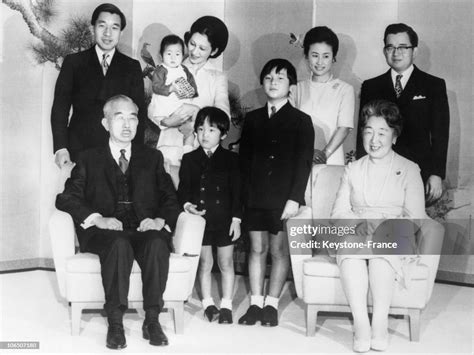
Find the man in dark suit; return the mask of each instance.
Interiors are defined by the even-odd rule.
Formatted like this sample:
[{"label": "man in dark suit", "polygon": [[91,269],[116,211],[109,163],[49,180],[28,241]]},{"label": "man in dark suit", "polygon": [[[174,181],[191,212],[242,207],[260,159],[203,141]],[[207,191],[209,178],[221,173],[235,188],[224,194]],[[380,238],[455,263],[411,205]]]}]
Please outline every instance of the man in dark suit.
[{"label": "man in dark suit", "polygon": [[[91,28],[96,42],[95,46],[85,51],[66,56],[56,83],[51,119],[55,157],[56,164],[61,168],[75,159],[78,152],[85,149],[105,144],[108,138],[106,132],[101,128],[102,109],[107,99],[115,95],[121,94],[129,96],[139,106],[140,122],[135,140],[139,143],[143,142],[144,126],[146,115],[146,110],[144,98],[144,86],[139,62],[119,52],[116,48],[126,24],[125,15],[113,4],[101,4],[94,10],[91,20]],[[72,113],[69,121],[71,105]]]},{"label": "man in dark suit", "polygon": [[[385,99],[396,103],[399,107],[404,120],[403,130],[394,147],[395,151],[405,157],[417,163],[420,167],[425,187],[427,203],[431,203],[437,200],[442,194],[442,181],[445,177],[449,132],[449,109],[445,81],[419,70],[413,63],[418,50],[418,37],[415,31],[405,24],[390,24],[386,29],[384,36],[384,53],[387,64],[392,68],[384,74],[363,82],[361,90],[361,110],[366,103],[375,99]],[[362,144],[361,132],[359,129],[357,140],[357,159],[365,154]]]},{"label": "man in dark suit", "polygon": [[126,347],[122,318],[127,306],[127,298],[129,290],[129,280],[134,259],[138,262],[142,272],[145,319],[143,326],[143,337],[150,340],[151,345],[167,345],[168,341],[159,324],[158,316],[163,306],[162,296],[167,282],[171,244],[171,228],[175,227],[180,209],[175,190],[170,177],[164,170],[162,154],[158,151],[136,143],[130,143],[136,134],[138,123],[138,108],[131,99],[123,95],[111,97],[105,104],[102,124],[110,136],[108,144],[80,152],[77,156],[76,165],[66,183],[64,192],[58,195],[56,201],[57,208],[70,214],[74,221],[81,251],[93,253],[99,256],[105,296],[105,308],[109,324],[106,347],[117,349]]}]

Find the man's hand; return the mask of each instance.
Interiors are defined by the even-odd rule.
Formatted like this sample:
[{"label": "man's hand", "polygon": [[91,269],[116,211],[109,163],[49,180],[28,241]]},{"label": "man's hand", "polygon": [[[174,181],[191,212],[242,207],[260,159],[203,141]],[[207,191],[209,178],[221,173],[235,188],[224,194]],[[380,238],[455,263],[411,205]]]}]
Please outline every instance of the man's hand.
[{"label": "man's hand", "polygon": [[199,211],[197,208],[197,205],[189,203],[184,207],[185,211],[191,214],[202,216],[205,215],[206,211],[206,210]]},{"label": "man's hand", "polygon": [[325,164],[327,160],[326,154],[322,151],[318,149],[314,149],[313,158],[313,164]]},{"label": "man's hand", "polygon": [[141,221],[139,226],[136,231],[143,232],[150,230],[155,230],[160,231],[165,225],[165,220],[161,218],[157,218],[153,219],[149,218],[147,218]]},{"label": "man's hand", "polygon": [[431,175],[428,179],[425,186],[425,193],[427,198],[427,202],[430,203],[435,201],[440,198],[443,192],[442,180],[439,176],[435,175]]},{"label": "man's hand", "polygon": [[241,234],[241,229],[240,224],[242,223],[238,220],[233,219],[229,230],[229,236],[233,236],[232,241],[233,242],[240,238]]},{"label": "man's hand", "polygon": [[90,223],[100,229],[114,230],[121,231],[123,230],[123,226],[122,222],[117,219],[113,217],[106,217],[98,216]]},{"label": "man's hand", "polygon": [[60,149],[62,150],[58,150],[55,155],[55,162],[57,166],[61,169],[66,166],[70,164],[72,164],[70,157],[70,155],[67,149]]},{"label": "man's hand", "polygon": [[291,218],[296,215],[299,209],[299,203],[292,200],[288,200],[285,205],[283,212],[280,219],[283,220],[285,220]]}]

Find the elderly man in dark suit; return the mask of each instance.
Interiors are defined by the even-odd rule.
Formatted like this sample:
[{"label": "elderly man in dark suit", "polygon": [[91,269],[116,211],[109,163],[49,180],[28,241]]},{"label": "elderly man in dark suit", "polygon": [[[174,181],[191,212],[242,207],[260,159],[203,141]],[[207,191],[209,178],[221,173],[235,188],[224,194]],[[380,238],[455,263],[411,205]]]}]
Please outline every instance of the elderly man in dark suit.
[{"label": "elderly man in dark suit", "polygon": [[122,318],[127,306],[127,298],[129,290],[129,280],[134,259],[138,262],[142,272],[145,319],[143,326],[143,337],[150,340],[151,345],[167,345],[168,341],[159,324],[158,316],[163,306],[163,294],[167,282],[171,244],[171,229],[175,227],[180,208],[175,190],[170,177],[164,170],[162,154],[156,150],[131,142],[136,134],[138,123],[138,108],[131,99],[122,94],[109,99],[104,106],[104,117],[101,122],[105,130],[109,132],[109,142],[103,146],[83,151],[77,155],[76,165],[72,171],[71,178],[67,180],[64,192],[57,196],[56,207],[70,214],[74,221],[81,251],[97,254],[100,260],[102,278],[106,301],[104,306],[108,319],[107,347],[117,349],[126,347]]},{"label": "elderly man in dark suit", "polygon": [[[102,145],[108,141],[107,133],[101,128],[102,109],[107,99],[115,95],[121,94],[129,96],[139,106],[140,122],[135,140],[141,143],[143,139],[146,110],[144,98],[144,86],[139,62],[119,52],[116,48],[126,24],[125,16],[114,4],[100,4],[93,13],[91,20],[91,28],[96,44],[91,48],[82,52],[66,56],[56,83],[51,119],[55,157],[56,164],[61,168],[75,159],[78,152],[85,149]],[[69,121],[71,105],[72,113]]]},{"label": "elderly man in dark suit", "polygon": [[[403,130],[394,147],[395,152],[417,163],[420,167],[422,176],[425,186],[427,203],[432,203],[442,195],[442,181],[445,177],[449,132],[449,109],[445,81],[422,71],[412,64],[418,52],[418,36],[413,29],[405,24],[390,24],[386,29],[384,35],[384,53],[387,64],[392,68],[384,74],[366,81],[362,83],[360,109],[368,102],[377,99],[385,99],[396,103],[399,107],[404,120]],[[366,154],[362,146],[361,131],[359,131],[357,139],[357,158]]]}]

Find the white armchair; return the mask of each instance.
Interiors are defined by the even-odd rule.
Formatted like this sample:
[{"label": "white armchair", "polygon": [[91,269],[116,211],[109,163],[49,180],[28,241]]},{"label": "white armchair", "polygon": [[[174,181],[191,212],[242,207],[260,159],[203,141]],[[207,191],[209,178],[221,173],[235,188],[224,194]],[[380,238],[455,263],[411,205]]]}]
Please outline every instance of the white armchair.
[{"label": "white armchair", "polygon": [[[295,250],[290,247],[292,269],[297,296],[305,302],[306,336],[313,336],[316,331],[318,311],[343,312],[351,312],[341,284],[339,270],[334,258],[324,255],[313,256],[312,250]],[[443,226],[432,220],[427,220],[423,225],[419,234],[425,236],[419,243],[421,258],[413,273],[412,279],[407,288],[396,286],[389,314],[404,315],[409,315],[411,341],[418,341],[420,330],[420,315],[430,299],[438,266],[444,233]],[[316,165],[312,171],[312,181],[308,184],[307,197],[310,207],[302,207],[297,216],[287,222],[288,231],[293,226],[301,225],[298,219],[308,221],[312,219],[328,219],[330,215],[344,170],[344,166]],[[298,241],[302,242],[311,240],[311,236],[297,235]],[[369,291],[368,304],[370,310],[372,303],[371,296]],[[428,249],[432,255],[422,255]]]},{"label": "white armchair", "polygon": [[[83,309],[101,309],[105,301],[100,270],[100,263],[97,255],[89,253],[75,253],[75,231],[71,216],[65,212],[55,211],[51,217],[49,223],[50,232],[53,255],[60,294],[70,303],[72,335],[78,335],[80,331],[81,314]],[[175,330],[178,334],[183,333],[184,325],[184,303],[191,295],[195,279],[205,224],[205,220],[201,217],[182,212],[179,216],[173,240],[175,251],[170,257],[170,264],[167,285],[163,296],[165,309],[173,310]],[[139,308],[143,307],[141,271],[135,260],[130,278],[129,301],[129,308]]]}]

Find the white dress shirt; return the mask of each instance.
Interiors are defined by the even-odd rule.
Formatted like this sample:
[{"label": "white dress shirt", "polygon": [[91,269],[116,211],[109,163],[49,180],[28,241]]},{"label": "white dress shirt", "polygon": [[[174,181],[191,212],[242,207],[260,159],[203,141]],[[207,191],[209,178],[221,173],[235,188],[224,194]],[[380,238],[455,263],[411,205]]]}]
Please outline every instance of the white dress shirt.
[{"label": "white dress shirt", "polygon": [[412,65],[403,72],[401,73],[396,72],[394,69],[391,69],[391,74],[393,86],[395,89],[396,77],[398,75],[402,75],[402,78],[400,79],[402,87],[402,89],[404,89],[414,69],[413,63]]}]

